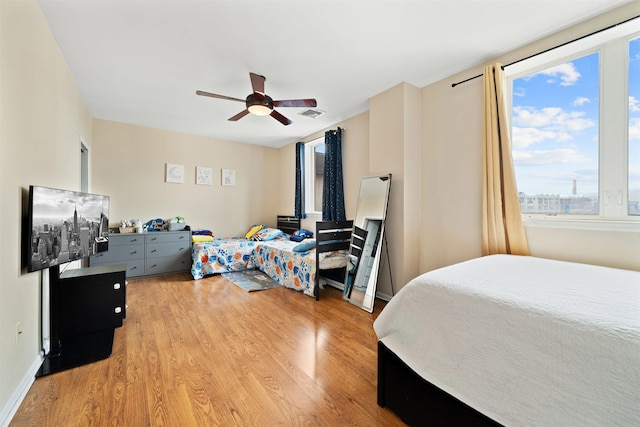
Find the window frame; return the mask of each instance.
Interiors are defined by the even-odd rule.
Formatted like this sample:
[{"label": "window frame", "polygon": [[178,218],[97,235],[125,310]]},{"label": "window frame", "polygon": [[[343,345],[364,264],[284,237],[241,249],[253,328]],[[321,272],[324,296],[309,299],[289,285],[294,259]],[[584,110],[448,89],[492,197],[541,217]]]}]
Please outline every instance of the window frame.
[{"label": "window frame", "polygon": [[[526,226],[541,226],[550,225],[564,228],[610,230],[627,230],[630,223],[635,230],[640,222],[640,216],[628,214],[629,168],[629,43],[640,36],[640,20],[636,19],[613,28],[559,47],[529,58],[506,67],[509,121],[509,131],[512,132],[513,84],[515,80],[533,73],[595,53],[599,55],[598,122],[598,199],[599,215],[556,214],[558,215],[524,213],[522,216]],[[624,73],[623,79],[619,73]]]}]

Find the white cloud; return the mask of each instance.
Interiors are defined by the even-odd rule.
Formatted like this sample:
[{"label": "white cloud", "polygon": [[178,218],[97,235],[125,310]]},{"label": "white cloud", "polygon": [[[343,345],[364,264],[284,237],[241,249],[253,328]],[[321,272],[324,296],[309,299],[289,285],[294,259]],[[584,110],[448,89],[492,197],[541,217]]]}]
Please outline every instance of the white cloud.
[{"label": "white cloud", "polygon": [[520,149],[528,147],[534,144],[548,140],[565,141],[572,139],[571,135],[567,133],[560,133],[548,130],[544,130],[531,127],[513,127],[512,128],[512,149]]},{"label": "white cloud", "polygon": [[631,120],[630,118],[629,129],[629,139],[632,140],[640,140],[640,118],[632,118]]},{"label": "white cloud", "polygon": [[518,125],[530,127],[543,127],[548,126],[553,122],[555,117],[563,111],[560,108],[552,107],[543,108],[542,110],[538,110],[532,107],[524,107],[516,106],[513,110],[514,113],[513,120],[514,125]]},{"label": "white cloud", "polygon": [[513,95],[514,96],[522,97],[527,95],[526,90],[526,89],[521,87],[517,87],[519,88],[514,88]]},{"label": "white cloud", "polygon": [[584,130],[596,126],[594,121],[585,117],[585,113],[575,111],[571,112],[567,112],[560,108],[556,107],[549,107],[541,109],[537,109],[532,107],[514,107],[513,112],[512,139],[513,150],[524,149],[538,143],[546,141],[551,141],[557,143],[561,143],[573,140],[575,135]]},{"label": "white cloud", "polygon": [[541,71],[537,73],[532,74],[531,77],[538,75],[544,75],[549,76],[555,79],[548,79],[547,82],[550,83],[555,83],[556,79],[555,78],[559,78],[561,81],[560,86],[569,86],[573,85],[580,79],[581,75],[572,62],[568,62]]},{"label": "white cloud", "polygon": [[589,158],[578,151],[574,149],[558,149],[554,150],[541,150],[523,151],[513,150],[512,152],[514,163],[518,166],[547,165],[556,164],[565,164],[589,161]]},{"label": "white cloud", "polygon": [[581,106],[587,103],[589,103],[591,102],[589,98],[583,97],[578,97],[573,101],[573,105],[576,106]]},{"label": "white cloud", "polygon": [[633,96],[629,96],[629,110],[632,112],[640,112],[640,102],[637,98]]},{"label": "white cloud", "polygon": [[585,117],[586,113],[574,111],[572,112],[566,112],[562,109],[558,107],[547,107],[539,110],[533,107],[525,107],[519,106],[514,108],[513,125],[517,126],[541,128],[545,128],[545,130],[554,130],[558,132],[576,132],[581,131],[596,125],[594,121]]},{"label": "white cloud", "polygon": [[561,126],[564,125],[567,131],[573,131],[578,132],[594,126],[597,124],[592,120],[587,118],[583,118],[586,114],[582,112],[570,112],[565,116],[558,119],[562,122],[558,124]]}]

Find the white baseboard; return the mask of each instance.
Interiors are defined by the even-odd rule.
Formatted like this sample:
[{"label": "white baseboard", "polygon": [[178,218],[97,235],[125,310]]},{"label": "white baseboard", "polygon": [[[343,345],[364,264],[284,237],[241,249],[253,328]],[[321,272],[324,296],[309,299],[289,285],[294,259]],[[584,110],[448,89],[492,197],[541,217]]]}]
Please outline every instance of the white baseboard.
[{"label": "white baseboard", "polygon": [[376,293],[376,297],[385,301],[387,301],[387,302],[391,300],[392,296],[382,293],[378,292]]},{"label": "white baseboard", "polygon": [[[341,290],[344,290],[344,284],[342,283],[337,282],[331,279],[329,279],[322,277],[320,280],[321,286],[325,284],[328,285],[335,287]],[[376,298],[378,298],[388,302],[389,301],[391,300],[392,296],[385,294],[386,293],[377,292],[376,294]]]},{"label": "white baseboard", "polygon": [[43,360],[41,356],[37,356],[28,370],[23,377],[18,387],[15,389],[7,403],[0,413],[0,427],[7,427],[24,399],[35,379],[36,374],[42,364]]},{"label": "white baseboard", "polygon": [[320,281],[321,286],[325,285],[323,284],[329,285],[336,288],[340,290],[344,290],[344,284],[336,281],[332,279],[322,277],[321,276]]}]

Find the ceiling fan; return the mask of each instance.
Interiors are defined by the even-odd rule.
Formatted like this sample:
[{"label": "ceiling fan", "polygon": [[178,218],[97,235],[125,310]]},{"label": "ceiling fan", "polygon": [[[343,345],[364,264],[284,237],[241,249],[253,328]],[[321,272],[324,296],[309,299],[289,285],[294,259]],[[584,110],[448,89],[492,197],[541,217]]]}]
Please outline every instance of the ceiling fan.
[{"label": "ceiling fan", "polygon": [[228,96],[220,95],[198,90],[195,94],[209,97],[242,102],[246,104],[245,110],[244,110],[227,120],[236,121],[250,113],[260,116],[270,115],[284,125],[290,125],[292,121],[275,110],[274,107],[317,107],[316,99],[274,100],[265,93],[264,89],[266,77],[253,73],[249,73],[253,91],[253,93],[247,96],[245,100]]}]

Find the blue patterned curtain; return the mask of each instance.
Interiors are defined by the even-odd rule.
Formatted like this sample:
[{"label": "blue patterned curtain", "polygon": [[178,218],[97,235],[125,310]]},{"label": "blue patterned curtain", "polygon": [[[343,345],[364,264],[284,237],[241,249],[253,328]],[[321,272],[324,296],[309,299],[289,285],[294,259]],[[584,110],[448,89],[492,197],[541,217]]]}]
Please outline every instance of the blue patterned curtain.
[{"label": "blue patterned curtain", "polygon": [[325,153],[324,166],[323,189],[323,198],[322,221],[342,221],[346,219],[344,197],[343,172],[342,149],[342,128],[336,130],[332,130],[325,132]]},{"label": "blue patterned curtain", "polygon": [[295,199],[295,204],[294,213],[295,217],[301,219],[306,218],[305,207],[304,175],[305,153],[305,146],[303,142],[296,142],[296,176]]}]

